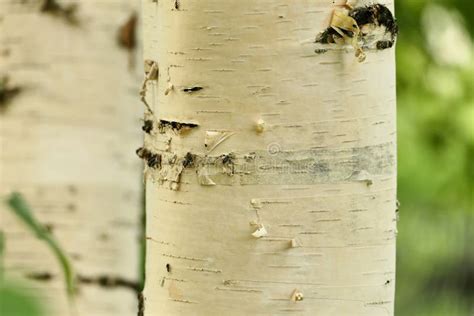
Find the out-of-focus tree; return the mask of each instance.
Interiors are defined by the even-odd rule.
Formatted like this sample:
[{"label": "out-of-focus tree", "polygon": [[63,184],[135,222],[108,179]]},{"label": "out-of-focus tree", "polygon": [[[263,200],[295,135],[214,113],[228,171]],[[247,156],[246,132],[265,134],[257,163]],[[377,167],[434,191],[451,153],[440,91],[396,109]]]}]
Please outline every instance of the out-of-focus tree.
[{"label": "out-of-focus tree", "polygon": [[[138,242],[140,199],[139,161],[133,152],[140,138],[139,102],[136,90],[142,71],[131,71],[130,54],[135,42],[133,27],[138,2],[130,0],[99,1],[33,0],[1,0],[0,7],[0,232],[3,232],[5,248],[0,269],[6,280],[16,280],[16,287],[33,289],[32,294],[40,299],[47,316],[117,315],[132,315],[137,311]],[[18,295],[0,279],[0,314],[7,316],[35,316],[35,310]],[[12,191],[19,191],[29,203],[4,203]],[[70,281],[70,267],[74,267],[77,290],[72,301]],[[12,311],[15,306],[24,310]]]}]

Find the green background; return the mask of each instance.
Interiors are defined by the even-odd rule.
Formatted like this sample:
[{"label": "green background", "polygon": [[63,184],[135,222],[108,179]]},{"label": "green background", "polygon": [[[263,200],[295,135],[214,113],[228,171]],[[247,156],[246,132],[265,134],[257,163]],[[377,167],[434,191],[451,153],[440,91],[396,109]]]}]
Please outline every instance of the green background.
[{"label": "green background", "polygon": [[474,0],[396,0],[396,14],[400,27],[397,50],[398,138],[398,166],[399,170],[398,197],[401,203],[397,245],[396,316],[457,316],[474,315],[474,226],[473,193],[474,169],[473,159],[474,149],[474,110],[473,97],[474,65],[472,40]]}]

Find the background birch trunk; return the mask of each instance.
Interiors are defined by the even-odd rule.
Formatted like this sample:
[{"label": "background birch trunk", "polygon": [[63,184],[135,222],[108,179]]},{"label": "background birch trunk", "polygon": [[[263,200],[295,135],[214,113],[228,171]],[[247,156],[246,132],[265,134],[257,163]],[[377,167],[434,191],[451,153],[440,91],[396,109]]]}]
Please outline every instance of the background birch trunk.
[{"label": "background birch trunk", "polygon": [[[155,114],[146,117],[153,122],[153,130],[146,136],[144,148],[139,153],[148,163],[145,172],[147,187],[147,250],[145,298],[145,313],[150,316],[163,315],[392,315],[394,303],[396,212],[396,142],[394,50],[368,51],[366,61],[359,64],[352,49],[333,48],[322,54],[315,53],[314,37],[327,27],[334,7],[333,1],[239,0],[231,1],[211,0],[143,1],[145,59],[159,64],[159,76],[147,84],[147,100]],[[387,5],[393,10],[393,2],[382,1]]]},{"label": "background birch trunk", "polygon": [[8,192],[17,191],[23,193],[39,221],[46,225],[67,252],[80,279],[76,305],[77,313],[69,309],[62,271],[50,249],[8,210],[2,201],[0,208],[0,228],[6,237],[6,249],[4,265],[6,278],[23,279],[27,287],[37,289],[41,299],[48,309],[47,316],[88,315],[135,315],[137,310],[136,287],[138,276],[138,236],[141,198],[139,162],[133,153],[140,138],[139,123],[140,106],[137,96],[137,88],[142,70],[129,70],[129,51],[120,48],[117,42],[118,29],[127,21],[138,4],[128,0],[100,1],[77,1],[77,11],[71,15],[68,10],[71,1],[24,1],[2,0],[0,4],[0,52],[1,74],[10,77],[9,86],[21,88],[5,105],[0,115],[1,147],[0,159],[2,200]]}]

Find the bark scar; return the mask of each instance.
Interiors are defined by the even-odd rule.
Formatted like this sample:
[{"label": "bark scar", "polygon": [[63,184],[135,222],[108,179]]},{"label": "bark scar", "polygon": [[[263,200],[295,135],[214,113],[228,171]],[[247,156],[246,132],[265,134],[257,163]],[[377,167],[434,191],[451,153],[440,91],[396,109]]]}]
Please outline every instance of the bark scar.
[{"label": "bark scar", "polygon": [[[381,50],[393,47],[398,33],[398,26],[392,13],[385,5],[379,4],[368,5],[354,8],[348,5],[343,8],[334,9],[329,27],[317,36],[315,42],[322,44],[332,44],[343,45],[347,43],[351,44],[355,51],[355,55],[361,63],[366,57],[364,50],[371,49]],[[314,51],[319,54],[323,48],[318,48]]]}]

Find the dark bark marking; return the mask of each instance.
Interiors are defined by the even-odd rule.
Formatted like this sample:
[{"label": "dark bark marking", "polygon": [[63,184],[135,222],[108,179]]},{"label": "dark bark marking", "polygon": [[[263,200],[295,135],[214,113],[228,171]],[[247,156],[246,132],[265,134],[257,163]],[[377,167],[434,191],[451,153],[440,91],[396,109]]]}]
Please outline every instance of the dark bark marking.
[{"label": "dark bark marking", "polygon": [[9,83],[9,77],[5,75],[5,76],[1,77],[0,80],[0,113],[6,111],[12,100],[15,96],[16,97],[22,90],[23,89],[17,86],[11,86]]},{"label": "dark bark marking", "polygon": [[133,12],[125,24],[120,27],[118,31],[117,41],[120,46],[132,52],[136,47],[136,27],[138,18],[136,13]]},{"label": "dark bark marking", "polygon": [[57,0],[44,0],[39,10],[44,13],[50,14],[57,17],[62,18],[68,23],[74,25],[78,24],[78,20],[76,15],[78,7],[77,3],[72,3],[68,5],[62,5],[57,2]]}]

